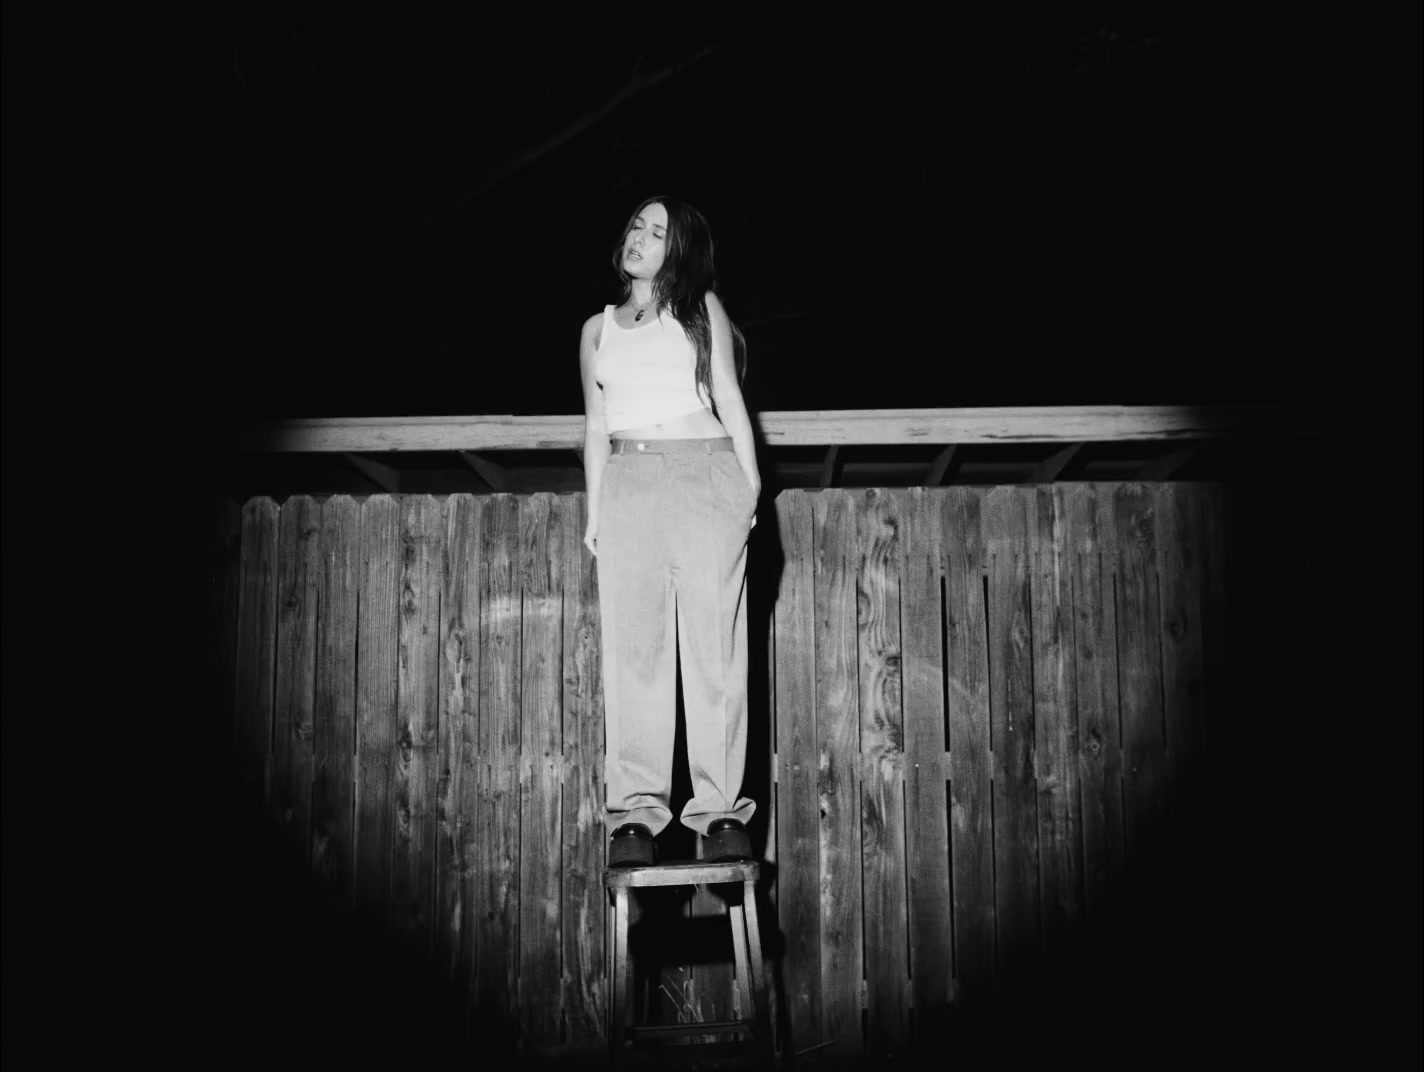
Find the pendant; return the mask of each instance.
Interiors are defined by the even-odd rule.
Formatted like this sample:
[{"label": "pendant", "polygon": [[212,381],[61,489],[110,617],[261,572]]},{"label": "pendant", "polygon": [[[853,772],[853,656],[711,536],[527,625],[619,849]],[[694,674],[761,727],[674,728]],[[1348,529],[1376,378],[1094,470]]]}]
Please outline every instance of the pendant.
[{"label": "pendant", "polygon": [[634,318],[636,322],[641,320],[646,310],[639,310],[636,314]]}]

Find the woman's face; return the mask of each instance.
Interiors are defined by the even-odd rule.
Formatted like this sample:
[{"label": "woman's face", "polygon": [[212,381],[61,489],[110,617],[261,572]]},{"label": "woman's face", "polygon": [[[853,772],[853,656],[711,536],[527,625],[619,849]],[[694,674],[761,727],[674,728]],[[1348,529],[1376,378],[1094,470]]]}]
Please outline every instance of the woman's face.
[{"label": "woman's face", "polygon": [[668,220],[666,208],[660,203],[655,202],[644,207],[634,220],[624,241],[623,268],[633,278],[653,280],[664,263]]}]

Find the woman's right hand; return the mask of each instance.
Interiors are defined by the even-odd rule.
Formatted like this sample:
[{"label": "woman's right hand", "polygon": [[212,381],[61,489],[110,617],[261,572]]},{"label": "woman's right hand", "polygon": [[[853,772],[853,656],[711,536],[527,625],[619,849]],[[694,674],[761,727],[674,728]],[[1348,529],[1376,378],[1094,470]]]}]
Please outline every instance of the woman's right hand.
[{"label": "woman's right hand", "polygon": [[591,520],[586,528],[583,542],[593,556],[597,557],[596,542],[596,536],[597,526]]}]

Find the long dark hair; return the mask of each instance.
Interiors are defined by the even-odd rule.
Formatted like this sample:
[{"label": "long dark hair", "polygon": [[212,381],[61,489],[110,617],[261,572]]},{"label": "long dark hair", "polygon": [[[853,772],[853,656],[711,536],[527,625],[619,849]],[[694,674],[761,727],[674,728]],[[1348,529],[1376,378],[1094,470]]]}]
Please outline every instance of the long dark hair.
[{"label": "long dark hair", "polygon": [[[705,298],[707,292],[716,290],[713,241],[706,219],[695,208],[676,198],[657,196],[646,198],[630,216],[621,234],[613,255],[614,266],[624,284],[624,301],[631,296],[632,277],[622,269],[624,245],[635,221],[651,203],[662,204],[668,213],[668,223],[664,262],[653,282],[654,312],[659,316],[665,308],[680,323],[694,344],[696,355],[695,378],[697,386],[715,406],[711,383],[711,328]],[[733,340],[733,356],[739,384],[746,379],[746,341],[734,322],[731,329]]]}]

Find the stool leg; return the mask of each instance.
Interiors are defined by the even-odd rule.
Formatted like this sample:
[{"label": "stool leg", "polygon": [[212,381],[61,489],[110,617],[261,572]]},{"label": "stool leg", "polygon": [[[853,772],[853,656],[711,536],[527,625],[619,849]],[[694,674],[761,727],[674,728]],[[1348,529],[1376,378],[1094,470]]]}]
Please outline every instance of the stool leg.
[{"label": "stool leg", "polygon": [[755,1019],[756,1011],[753,1002],[752,979],[750,975],[744,905],[729,901],[728,906],[733,939],[736,979],[740,1002],[741,1017],[753,1022],[753,1035],[756,1030]]},{"label": "stool leg", "polygon": [[612,975],[612,996],[608,1042],[611,1067],[615,1069],[623,1067],[629,995],[629,985],[628,918],[629,914],[628,890],[619,888],[614,893],[615,906],[614,910],[615,918]]},{"label": "stool leg", "polygon": [[750,948],[749,952],[751,983],[755,1008],[756,1032],[765,1065],[768,1069],[774,1068],[775,1048],[770,1017],[767,982],[756,906],[754,883],[746,880],[743,900],[747,932]]}]

